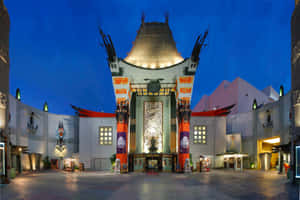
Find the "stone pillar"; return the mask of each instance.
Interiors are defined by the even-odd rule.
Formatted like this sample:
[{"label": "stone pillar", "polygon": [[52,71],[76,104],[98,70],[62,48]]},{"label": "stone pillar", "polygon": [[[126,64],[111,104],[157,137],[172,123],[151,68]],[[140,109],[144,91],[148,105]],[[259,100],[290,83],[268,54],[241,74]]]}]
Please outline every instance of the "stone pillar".
[{"label": "stone pillar", "polygon": [[116,153],[116,164],[118,160],[119,163],[120,161],[120,171],[123,172],[127,172],[128,168],[128,128],[129,110],[129,106],[128,101],[125,101],[118,103],[116,112],[117,128],[117,143],[116,148],[117,146]]},{"label": "stone pillar", "polygon": [[189,147],[190,139],[189,141],[190,125],[190,121],[191,111],[189,102],[180,100],[178,104],[178,124],[179,128],[178,133],[179,134],[178,141],[179,139],[178,144],[179,148],[178,149],[179,153],[178,156],[179,164],[181,171],[183,171],[185,166],[186,161],[189,160]]}]

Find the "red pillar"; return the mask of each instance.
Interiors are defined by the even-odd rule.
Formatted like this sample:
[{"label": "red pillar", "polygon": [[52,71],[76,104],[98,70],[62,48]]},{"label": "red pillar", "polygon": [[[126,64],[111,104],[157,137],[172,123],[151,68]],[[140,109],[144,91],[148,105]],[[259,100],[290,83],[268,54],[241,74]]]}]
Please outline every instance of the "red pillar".
[{"label": "red pillar", "polygon": [[128,127],[129,109],[128,102],[126,101],[118,104],[116,112],[117,126],[117,143],[116,148],[117,146],[116,153],[116,158],[120,160],[120,166],[121,172],[127,172],[128,168],[128,162],[127,158],[128,154],[127,148],[128,150]]},{"label": "red pillar", "polygon": [[178,105],[178,129],[179,127],[178,134],[179,132],[178,143],[179,146],[178,151],[179,151],[178,158],[179,163],[181,171],[182,170],[184,170],[184,166],[186,159],[189,159],[189,144],[190,120],[191,111],[190,109],[190,105],[188,102],[184,101],[180,101]]}]

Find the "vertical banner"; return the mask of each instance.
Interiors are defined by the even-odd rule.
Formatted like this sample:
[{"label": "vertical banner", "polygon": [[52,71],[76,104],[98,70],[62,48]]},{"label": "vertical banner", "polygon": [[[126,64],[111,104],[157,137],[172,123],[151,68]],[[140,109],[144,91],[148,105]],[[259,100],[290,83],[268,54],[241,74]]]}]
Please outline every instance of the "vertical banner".
[{"label": "vertical banner", "polygon": [[119,103],[118,103],[116,112],[117,128],[117,141],[116,148],[117,155],[116,153],[116,158],[120,160],[120,168],[121,172],[127,172],[128,168],[127,148],[128,144],[128,124],[129,112],[129,108],[128,101],[123,101]]},{"label": "vertical banner", "polygon": [[181,132],[180,137],[180,153],[189,153],[189,132]]},{"label": "vertical banner", "polygon": [[191,111],[189,102],[187,101],[180,100],[178,104],[178,113],[177,111],[178,117],[179,135],[178,140],[179,138],[178,144],[179,146],[178,151],[179,149],[178,159],[180,167],[180,170],[184,171],[184,166],[187,159],[189,159],[189,139],[190,125],[190,121]]},{"label": "vertical banner", "polygon": [[117,154],[122,154],[126,153],[126,132],[118,132],[117,135]]}]

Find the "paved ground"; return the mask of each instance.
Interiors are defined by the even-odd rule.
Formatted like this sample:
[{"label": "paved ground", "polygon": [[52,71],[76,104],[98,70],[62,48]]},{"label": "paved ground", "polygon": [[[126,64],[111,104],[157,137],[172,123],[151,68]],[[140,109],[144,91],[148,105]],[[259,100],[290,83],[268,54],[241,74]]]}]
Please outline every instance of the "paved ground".
[{"label": "paved ground", "polygon": [[58,200],[79,199],[90,200],[97,199],[106,200],[118,199],[127,200],[146,199],[144,200],[177,199],[203,199],[207,200],[212,199],[219,199],[223,200],[236,199],[298,199],[298,186],[289,184],[284,176],[271,172],[251,171],[239,172],[217,170],[207,173],[194,173],[189,175],[181,174],[163,174],[153,175],[141,174],[117,175],[100,172],[70,173],[58,172],[52,172],[24,175],[15,178],[10,185],[0,185],[0,200],[12,200],[16,199],[37,200]]}]

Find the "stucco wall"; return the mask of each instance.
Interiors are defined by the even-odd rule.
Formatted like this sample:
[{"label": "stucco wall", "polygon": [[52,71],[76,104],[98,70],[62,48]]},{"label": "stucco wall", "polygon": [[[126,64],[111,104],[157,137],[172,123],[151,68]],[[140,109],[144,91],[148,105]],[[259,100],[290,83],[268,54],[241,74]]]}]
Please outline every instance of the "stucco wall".
[{"label": "stucco wall", "polygon": [[[80,118],[79,123],[79,156],[80,162],[84,162],[86,169],[91,169],[95,168],[95,159],[104,159],[108,160],[116,151],[116,134],[117,136],[116,127],[116,122],[115,118]],[[112,145],[100,145],[98,136],[99,134],[99,126],[111,126],[113,130],[112,135]]]},{"label": "stucco wall", "polygon": [[[8,125],[10,131],[11,143],[18,146],[27,147],[28,153],[40,153],[44,158],[47,154],[51,158],[59,158],[55,150],[57,138],[57,132],[59,121],[63,122],[65,132],[65,136],[64,138],[67,149],[66,154],[64,154],[64,157],[71,157],[77,144],[73,142],[78,131],[77,128],[77,116],[62,115],[58,115],[46,112],[40,110],[27,105],[17,100],[13,96],[9,95],[9,106],[10,114],[11,118]],[[33,120],[33,127],[35,127],[37,131],[32,131],[28,129],[28,125],[32,111],[34,113]]]},{"label": "stucco wall", "polygon": [[[226,148],[226,118],[224,117],[192,117],[190,123],[190,151],[192,154],[192,159],[195,164],[199,159],[200,155],[206,156],[210,158],[212,162],[212,167],[215,167],[215,155],[217,154],[224,153]],[[207,144],[193,144],[193,134],[194,126],[198,126],[200,125],[205,125],[207,128]]]}]

